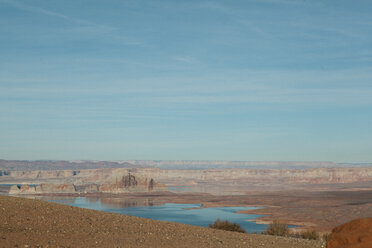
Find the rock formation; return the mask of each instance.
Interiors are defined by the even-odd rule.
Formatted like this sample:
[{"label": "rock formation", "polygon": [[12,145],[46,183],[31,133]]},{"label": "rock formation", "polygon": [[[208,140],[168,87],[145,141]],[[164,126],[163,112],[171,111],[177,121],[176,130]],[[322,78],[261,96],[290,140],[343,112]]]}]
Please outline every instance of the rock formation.
[{"label": "rock formation", "polygon": [[150,178],[151,179],[137,177],[129,173],[128,175],[122,176],[118,181],[117,179],[115,183],[110,183],[102,184],[100,188],[100,191],[106,193],[116,193],[137,192],[149,192],[166,191],[167,189],[165,185],[158,183],[155,182],[154,179]]},{"label": "rock formation", "polygon": [[11,186],[10,191],[9,189],[9,194],[62,194],[76,193],[77,192],[74,185],[72,184],[43,184],[35,186],[31,186],[24,184],[20,186],[16,185]]},{"label": "rock formation", "polygon": [[142,167],[152,167],[164,169],[212,169],[210,168],[218,169],[239,168],[262,169],[284,169],[295,168],[293,169],[328,167],[335,167],[339,165],[332,162],[310,162],[296,161],[298,162],[290,161],[232,161],[210,160],[127,160],[125,161],[119,161],[122,163],[126,162],[133,165],[133,167],[141,166]]},{"label": "rock formation", "polygon": [[290,184],[303,183],[312,184],[327,183],[331,184],[338,183],[347,183],[365,181],[372,181],[372,168],[316,168],[300,170],[301,169],[219,169],[197,170],[164,170],[156,168],[142,168],[131,170],[144,177],[151,177],[158,181],[172,179],[180,180],[179,179],[196,182],[197,181],[213,181],[236,180],[243,180],[251,182],[259,182],[259,183],[267,181],[285,184]]},{"label": "rock formation", "polygon": [[[322,168],[300,169],[219,169],[197,170],[167,170],[156,168],[101,168],[99,169],[75,170],[61,170],[15,171],[11,171],[4,173],[0,177],[0,184],[51,184],[55,185],[60,184],[73,184],[78,192],[114,192],[118,193],[127,192],[141,192],[162,191],[166,189],[164,185],[171,186],[188,186],[197,192],[215,192],[227,187],[237,187],[233,190],[247,191],[247,189],[266,189],[270,187],[273,189],[286,188],[298,188],[299,185],[320,185],[319,188],[326,188],[331,184],[335,185],[349,183],[371,185],[372,181],[372,168]],[[15,192],[32,191],[32,189],[23,190],[13,188],[10,192]],[[209,187],[217,187],[216,189]]]},{"label": "rock formation", "polygon": [[357,219],[347,223],[341,225],[334,228],[328,240],[327,244],[327,248],[372,248],[372,218],[364,218],[362,219]]},{"label": "rock formation", "polygon": [[326,183],[330,184],[341,183],[348,183],[366,181],[372,181],[372,168],[329,168],[295,169],[219,169],[197,170],[166,170],[155,168],[100,168],[102,169],[74,170],[59,170],[49,171],[45,170],[31,171],[9,171],[6,175],[0,176],[0,183],[14,183],[17,179],[21,185],[24,182],[38,184],[52,180],[54,184],[59,183],[72,183],[76,185],[91,184],[107,184],[108,180],[112,184],[116,183],[115,180],[120,180],[122,176],[127,175],[131,173],[137,177],[148,178],[152,178],[158,182],[171,179],[177,180],[181,179],[196,183],[199,181],[243,180],[251,182],[261,182],[268,181],[289,184],[303,183],[314,184]]},{"label": "rock formation", "polygon": [[102,181],[98,180],[98,184],[91,183],[92,177],[97,179],[96,174],[91,175],[91,177],[86,177],[87,181],[81,180],[77,180],[75,184],[41,184],[36,186],[32,186],[25,184],[19,185],[21,186],[15,185],[11,186],[9,190],[9,194],[64,194],[87,193],[121,193],[146,192],[144,193],[152,192],[167,191],[167,187],[163,184],[155,182],[155,180],[151,178],[145,178],[136,176],[123,170],[117,171],[115,169],[115,174],[110,173],[110,176],[104,175],[106,179],[102,184]]}]

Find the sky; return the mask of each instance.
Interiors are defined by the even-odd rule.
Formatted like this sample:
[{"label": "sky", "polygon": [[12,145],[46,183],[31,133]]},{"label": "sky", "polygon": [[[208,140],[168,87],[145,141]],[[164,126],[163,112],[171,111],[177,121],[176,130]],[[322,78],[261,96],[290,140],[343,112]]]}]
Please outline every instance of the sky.
[{"label": "sky", "polygon": [[372,1],[316,0],[234,0],[228,1],[120,0],[0,0],[0,158],[32,160],[45,159],[78,160],[195,160],[372,162]]}]

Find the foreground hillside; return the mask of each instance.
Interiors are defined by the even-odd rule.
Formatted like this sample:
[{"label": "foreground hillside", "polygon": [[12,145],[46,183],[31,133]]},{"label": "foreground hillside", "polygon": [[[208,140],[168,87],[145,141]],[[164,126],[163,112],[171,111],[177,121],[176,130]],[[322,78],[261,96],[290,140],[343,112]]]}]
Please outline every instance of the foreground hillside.
[{"label": "foreground hillside", "polygon": [[311,248],[324,247],[323,242],[259,235],[241,234],[169,222],[163,222],[128,216],[78,208],[35,200],[14,197],[0,196],[0,247],[33,247],[37,246],[48,247],[62,246],[67,247],[191,247],[240,247]]}]

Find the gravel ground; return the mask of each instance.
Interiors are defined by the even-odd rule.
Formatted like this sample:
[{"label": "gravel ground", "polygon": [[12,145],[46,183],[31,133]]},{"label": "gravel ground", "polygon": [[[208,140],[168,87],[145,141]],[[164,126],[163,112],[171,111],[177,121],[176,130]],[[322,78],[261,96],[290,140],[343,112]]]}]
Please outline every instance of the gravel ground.
[{"label": "gravel ground", "polygon": [[84,209],[29,199],[5,196],[0,196],[0,247],[204,247],[239,247],[254,248],[258,247],[277,248],[315,248],[326,247],[322,241],[312,241],[300,239],[277,237],[263,235],[243,234],[181,224],[169,222],[156,221],[142,218]]}]

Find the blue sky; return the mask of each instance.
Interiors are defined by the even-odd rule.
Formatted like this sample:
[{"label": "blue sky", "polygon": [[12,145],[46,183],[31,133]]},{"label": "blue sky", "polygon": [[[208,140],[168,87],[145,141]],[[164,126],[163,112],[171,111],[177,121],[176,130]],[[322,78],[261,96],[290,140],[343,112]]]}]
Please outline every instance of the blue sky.
[{"label": "blue sky", "polygon": [[70,1],[42,0],[0,0],[0,159],[82,159],[105,160],[146,159],[234,160],[262,161],[269,160],[305,161],[372,162],[372,5],[370,1],[335,1],[265,0],[223,1],[160,1],[76,0]]}]

